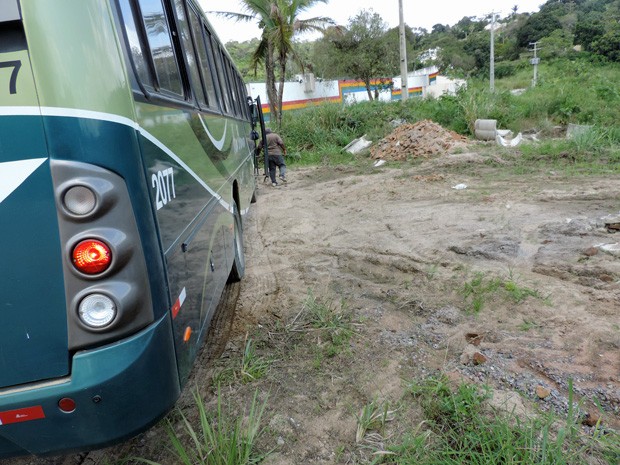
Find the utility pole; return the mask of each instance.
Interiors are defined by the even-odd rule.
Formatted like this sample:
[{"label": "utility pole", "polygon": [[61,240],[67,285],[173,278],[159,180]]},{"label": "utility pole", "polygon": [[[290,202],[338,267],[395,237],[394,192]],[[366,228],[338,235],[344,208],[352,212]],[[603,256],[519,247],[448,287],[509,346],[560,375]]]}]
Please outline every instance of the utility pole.
[{"label": "utility pole", "polygon": [[539,48],[538,47],[538,42],[533,42],[535,43],[531,43],[528,45],[535,47],[531,50],[534,52],[534,56],[530,61],[534,68],[534,73],[532,81],[532,87],[535,87],[537,85],[538,69],[538,64],[540,63],[540,59],[537,55],[537,52],[541,49]]},{"label": "utility pole", "polygon": [[401,101],[405,101],[408,100],[408,86],[407,77],[408,69],[407,65],[406,42],[405,29],[403,7],[403,0],[399,0],[399,16],[400,24],[399,22],[400,38],[400,60],[401,82]]},{"label": "utility pole", "polygon": [[495,69],[494,48],[494,40],[495,22],[495,18],[496,12],[491,12],[491,28],[490,51],[490,91],[494,93],[495,87]]}]

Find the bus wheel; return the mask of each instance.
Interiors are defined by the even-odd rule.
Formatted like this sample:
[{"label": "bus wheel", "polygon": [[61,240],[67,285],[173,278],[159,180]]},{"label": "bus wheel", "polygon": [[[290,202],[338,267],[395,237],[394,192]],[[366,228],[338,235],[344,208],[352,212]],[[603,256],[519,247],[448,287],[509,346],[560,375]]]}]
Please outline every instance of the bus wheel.
[{"label": "bus wheel", "polygon": [[228,282],[237,282],[241,280],[245,273],[245,262],[243,242],[243,231],[241,217],[236,202],[233,204],[234,226],[234,260],[230,274],[228,278]]}]

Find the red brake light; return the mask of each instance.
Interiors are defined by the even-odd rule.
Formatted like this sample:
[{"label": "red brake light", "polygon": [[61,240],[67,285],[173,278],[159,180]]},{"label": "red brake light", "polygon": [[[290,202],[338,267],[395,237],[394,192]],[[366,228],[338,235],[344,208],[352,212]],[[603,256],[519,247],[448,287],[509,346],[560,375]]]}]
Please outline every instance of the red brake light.
[{"label": "red brake light", "polygon": [[107,245],[100,240],[89,239],[81,242],[74,247],[72,255],[73,262],[76,269],[83,273],[91,275],[102,273],[110,266],[112,259],[111,251]]}]

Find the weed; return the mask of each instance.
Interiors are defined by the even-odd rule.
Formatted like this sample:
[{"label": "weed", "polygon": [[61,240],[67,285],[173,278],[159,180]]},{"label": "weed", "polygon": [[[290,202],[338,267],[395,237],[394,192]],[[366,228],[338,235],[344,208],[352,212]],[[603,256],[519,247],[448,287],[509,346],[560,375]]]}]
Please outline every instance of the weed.
[{"label": "weed", "polygon": [[463,296],[465,301],[470,300],[469,311],[476,314],[482,310],[485,302],[489,295],[495,293],[501,285],[501,280],[497,278],[489,280],[486,279],[484,273],[478,272],[470,282],[465,283],[463,290]]},{"label": "weed", "polygon": [[313,293],[309,291],[302,310],[306,313],[307,322],[311,328],[319,331],[328,338],[329,341],[324,350],[324,354],[328,357],[332,357],[342,352],[347,345],[354,332],[352,320],[352,313],[347,309],[343,300],[338,304],[332,304],[324,302],[316,298]]},{"label": "weed", "polygon": [[519,303],[530,297],[534,297],[539,299],[543,299],[539,291],[518,285],[513,279],[491,278],[487,278],[484,273],[478,272],[470,281],[465,283],[462,290],[464,300],[468,303],[468,311],[475,314],[479,313],[484,307],[487,300],[495,296],[502,297],[513,301]]},{"label": "weed", "polygon": [[541,325],[535,322],[530,320],[524,319],[522,323],[519,326],[519,330],[526,332],[530,330],[531,329],[540,329]]},{"label": "weed", "polygon": [[518,303],[522,302],[524,300],[528,297],[534,297],[540,299],[542,298],[539,292],[535,290],[525,287],[520,286],[512,280],[508,280],[503,282],[503,288],[512,300]]},{"label": "weed", "polygon": [[620,437],[616,434],[603,434],[599,429],[591,436],[580,435],[578,420],[573,404],[572,385],[569,385],[569,410],[567,419],[556,429],[557,418],[549,414],[539,417],[522,420],[513,413],[497,413],[486,407],[486,401],[489,397],[489,389],[466,384],[461,384],[454,390],[443,375],[418,382],[411,382],[408,387],[409,392],[418,400],[424,411],[426,432],[415,431],[407,435],[398,443],[388,448],[392,455],[383,454],[373,463],[390,463],[402,465],[478,464],[482,465],[507,464],[559,464],[590,463],[588,457],[599,463],[615,464],[620,456]]},{"label": "weed", "polygon": [[265,376],[272,362],[272,360],[257,356],[256,351],[251,339],[248,339],[246,343],[244,353],[241,361],[240,376],[242,382],[246,383],[254,381]]},{"label": "weed", "polygon": [[[255,393],[247,415],[242,415],[233,419],[231,411],[224,411],[221,396],[218,392],[217,409],[214,416],[210,416],[199,394],[195,392],[194,397],[199,416],[199,430],[191,423],[181,410],[177,409],[182,427],[183,434],[178,433],[172,421],[167,419],[167,430],[172,449],[178,459],[178,463],[185,465],[246,465],[259,463],[267,454],[259,454],[254,450],[256,442],[262,433],[261,423],[266,403],[259,404],[258,399],[258,392]],[[160,465],[155,462],[144,459],[138,458],[134,460],[151,465]]]},{"label": "weed", "polygon": [[253,340],[246,337],[246,341],[243,356],[238,365],[228,367],[214,375],[213,383],[216,387],[222,384],[229,384],[236,380],[246,384],[262,378],[265,376],[274,360],[263,357],[257,355]]},{"label": "weed", "polygon": [[389,402],[380,403],[375,399],[363,407],[357,417],[357,423],[356,442],[359,443],[363,440],[367,432],[373,430],[377,431],[382,434],[386,423],[393,420],[394,418],[395,411],[389,410]]},{"label": "weed", "polygon": [[436,264],[434,264],[429,266],[426,272],[426,276],[429,281],[433,279],[436,275],[438,270],[438,265]]}]

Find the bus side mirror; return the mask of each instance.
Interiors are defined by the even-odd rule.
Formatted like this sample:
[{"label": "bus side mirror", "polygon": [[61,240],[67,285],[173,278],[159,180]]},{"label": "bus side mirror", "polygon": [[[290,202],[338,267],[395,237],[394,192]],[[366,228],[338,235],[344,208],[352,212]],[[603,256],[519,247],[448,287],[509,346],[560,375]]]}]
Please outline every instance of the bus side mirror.
[{"label": "bus side mirror", "polygon": [[256,141],[260,139],[259,135],[257,131],[253,130],[251,134],[251,140]]}]

